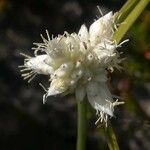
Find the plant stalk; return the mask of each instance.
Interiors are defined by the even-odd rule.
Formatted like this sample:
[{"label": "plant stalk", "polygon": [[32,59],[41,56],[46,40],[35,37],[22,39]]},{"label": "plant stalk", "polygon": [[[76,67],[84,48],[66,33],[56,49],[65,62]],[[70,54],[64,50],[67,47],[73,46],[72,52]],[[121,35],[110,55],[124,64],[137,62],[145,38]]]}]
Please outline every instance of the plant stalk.
[{"label": "plant stalk", "polygon": [[77,135],[77,150],[85,150],[86,140],[86,122],[87,118],[86,113],[86,100],[80,101],[79,99],[77,103],[78,111],[78,116],[77,114],[78,120]]},{"label": "plant stalk", "polygon": [[112,125],[110,125],[106,130],[106,135],[105,133],[106,137],[108,146],[110,150],[119,150],[119,148],[116,136],[113,130]]}]

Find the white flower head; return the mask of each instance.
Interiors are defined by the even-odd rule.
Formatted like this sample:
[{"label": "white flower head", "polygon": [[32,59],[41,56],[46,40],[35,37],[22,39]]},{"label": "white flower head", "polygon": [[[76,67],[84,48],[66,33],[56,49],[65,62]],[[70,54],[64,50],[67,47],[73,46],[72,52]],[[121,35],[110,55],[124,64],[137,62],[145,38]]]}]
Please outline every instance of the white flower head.
[{"label": "white flower head", "polygon": [[[105,122],[107,125],[107,120],[108,116],[113,116],[114,110],[114,106],[122,103],[118,102],[113,102],[113,97],[110,92],[107,86],[107,69],[115,67],[119,69],[120,67],[119,65],[122,59],[120,59],[120,55],[116,48],[121,46],[122,43],[118,45],[113,41],[111,39],[113,35],[114,31],[114,17],[112,11],[96,20],[90,27],[88,31],[87,26],[82,25],[78,33],[79,34],[74,33],[70,34],[66,32],[62,35],[58,35],[58,36],[54,38],[50,38],[47,30],[47,39],[42,36],[43,43],[34,43],[34,57],[27,56],[25,55],[26,58],[22,70],[24,79],[29,79],[29,83],[33,79],[36,74],[42,74],[50,76],[50,85],[46,91],[46,93],[43,97],[43,103],[45,103],[48,96],[59,95],[57,94],[63,95],[69,93],[75,93],[76,99],[83,100],[86,95],[92,107],[96,109],[98,117],[99,117],[98,121]],[[42,54],[37,55],[40,50]]]},{"label": "white flower head", "polygon": [[95,21],[90,27],[89,31],[90,37],[91,45],[94,46],[100,42],[102,40],[106,38],[106,39],[111,40],[112,36],[114,32],[114,17],[112,12],[109,12],[109,13]]}]

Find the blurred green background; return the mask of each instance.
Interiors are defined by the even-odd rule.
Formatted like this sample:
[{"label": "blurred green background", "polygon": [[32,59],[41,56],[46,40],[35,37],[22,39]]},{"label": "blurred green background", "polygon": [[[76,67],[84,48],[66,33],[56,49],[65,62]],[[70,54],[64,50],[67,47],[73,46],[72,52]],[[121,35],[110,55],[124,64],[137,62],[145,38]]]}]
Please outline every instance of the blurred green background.
[{"label": "blurred green background", "polygon": [[[47,78],[45,76],[37,77],[29,84],[21,78],[18,66],[23,64],[23,58],[18,54],[21,52],[31,55],[34,53],[31,49],[33,42],[41,42],[40,33],[45,34],[45,29],[48,29],[50,35],[63,34],[64,31],[73,32],[77,32],[82,24],[84,23],[89,27],[90,25],[99,13],[96,6],[99,5],[104,14],[111,10],[116,11],[120,9],[126,0],[69,0],[28,0],[24,1],[14,0],[0,0],[0,150],[28,150],[32,149],[41,150],[75,150],[76,146],[76,102],[73,96],[69,95],[63,98],[59,97],[50,97],[45,105],[42,104],[42,96],[44,92],[38,83],[41,82],[48,88]],[[125,101],[125,105],[116,108],[115,117],[111,119],[119,144],[121,150],[149,150],[150,146],[150,10],[148,6],[129,31],[124,39],[129,38],[129,42],[124,44],[118,51],[123,52],[121,56],[126,58],[123,64],[124,68],[123,72],[115,71],[111,79],[111,90],[113,94],[117,95]],[[96,127],[94,123],[96,119],[95,114],[89,108],[88,121],[88,127],[87,150],[107,150],[108,148],[105,137],[101,131],[101,127]]]}]

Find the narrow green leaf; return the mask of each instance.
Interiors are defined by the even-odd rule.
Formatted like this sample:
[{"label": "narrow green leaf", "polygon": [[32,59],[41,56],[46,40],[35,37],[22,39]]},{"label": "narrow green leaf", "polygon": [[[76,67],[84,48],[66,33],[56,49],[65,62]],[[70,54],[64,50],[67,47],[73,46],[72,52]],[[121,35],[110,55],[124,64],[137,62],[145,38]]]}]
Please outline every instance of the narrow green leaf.
[{"label": "narrow green leaf", "polygon": [[124,21],[124,20],[134,8],[137,4],[139,1],[140,0],[127,0],[127,1],[122,7],[119,11],[119,12],[116,13],[116,23],[120,23]]},{"label": "narrow green leaf", "polygon": [[112,125],[111,125],[106,129],[106,133],[105,133],[108,145],[109,149],[112,150],[119,150],[119,148],[116,136],[113,130]]},{"label": "narrow green leaf", "polygon": [[124,21],[124,23],[120,25],[121,26],[117,29],[119,30],[115,32],[113,38],[118,44],[122,38],[126,33],[128,30],[133,24],[144,9],[148,4],[149,2],[149,0],[140,0],[139,2],[129,15],[127,17]]}]

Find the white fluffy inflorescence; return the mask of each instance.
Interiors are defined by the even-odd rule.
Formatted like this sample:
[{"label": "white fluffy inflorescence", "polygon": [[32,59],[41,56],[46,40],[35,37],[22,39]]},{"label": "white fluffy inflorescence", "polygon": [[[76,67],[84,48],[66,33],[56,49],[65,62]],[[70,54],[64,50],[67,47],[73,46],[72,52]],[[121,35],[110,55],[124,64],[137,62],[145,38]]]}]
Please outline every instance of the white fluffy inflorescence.
[{"label": "white fluffy inflorescence", "polygon": [[[33,79],[36,74],[42,74],[50,76],[50,85],[46,91],[43,97],[43,103],[45,103],[48,96],[51,96],[61,94],[75,93],[76,99],[82,101],[86,95],[91,105],[96,109],[98,117],[98,121],[105,122],[107,125],[107,120],[108,116],[113,116],[114,108],[117,105],[122,104],[122,102],[113,101],[113,97],[110,92],[107,86],[107,82],[108,78],[107,76],[108,72],[107,70],[115,68],[121,69],[119,65],[122,60],[116,48],[121,46],[122,43],[118,45],[113,41],[111,40],[115,29],[114,18],[113,13],[109,11],[109,13],[96,20],[90,27],[88,31],[87,26],[82,25],[78,33],[79,34],[74,33],[70,34],[66,32],[62,35],[50,39],[48,31],[46,31],[47,35],[47,39],[42,36],[43,43],[34,43],[34,57],[32,57],[25,55],[26,58],[22,70],[24,79],[28,79],[29,83]],[[40,51],[43,53],[38,55],[38,51]]]}]

